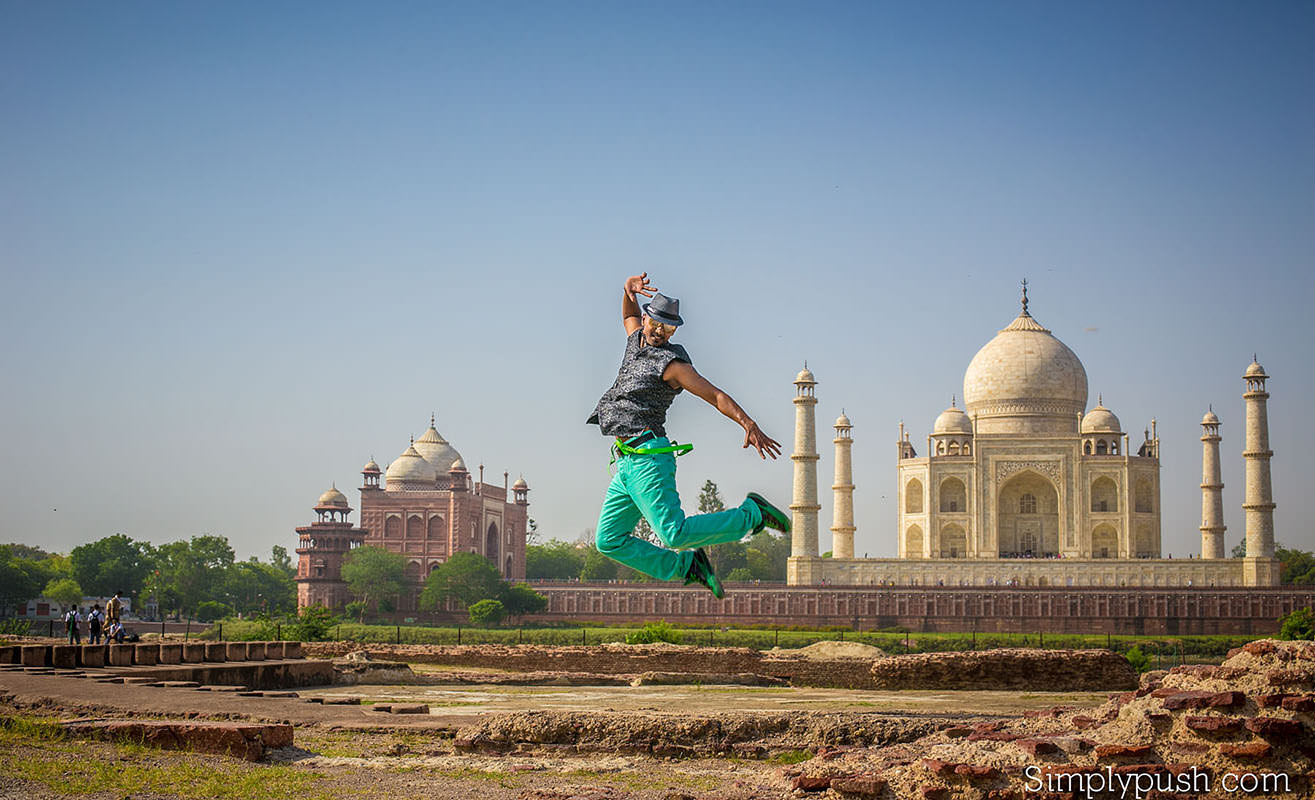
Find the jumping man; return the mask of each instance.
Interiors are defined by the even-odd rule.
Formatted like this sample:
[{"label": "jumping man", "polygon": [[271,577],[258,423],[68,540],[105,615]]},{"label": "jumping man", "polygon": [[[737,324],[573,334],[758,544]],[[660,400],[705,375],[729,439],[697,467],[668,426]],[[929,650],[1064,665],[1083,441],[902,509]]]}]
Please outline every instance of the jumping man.
[{"label": "jumping man", "polygon": [[[622,304],[623,323],[628,338],[616,382],[602,397],[587,423],[598,424],[603,435],[615,438],[618,469],[606,493],[597,528],[596,543],[599,552],[654,578],[702,584],[720,598],[725,594],[702,546],[734,541],[768,527],[787,533],[791,527],[787,515],[753,491],[740,506],[726,511],[687,517],[681,509],[675,479],[675,450],[664,429],[666,413],[676,395],[685,389],[701,398],[745,429],[744,448],[755,447],[762,458],[776,459],[781,449],[732,399],[696,371],[686,349],[669,341],[683,320],[679,314],[679,301],[656,292],[645,273],[626,279]],[[631,534],[642,514],[666,547],[659,547]],[[639,308],[638,295],[653,299]]]}]

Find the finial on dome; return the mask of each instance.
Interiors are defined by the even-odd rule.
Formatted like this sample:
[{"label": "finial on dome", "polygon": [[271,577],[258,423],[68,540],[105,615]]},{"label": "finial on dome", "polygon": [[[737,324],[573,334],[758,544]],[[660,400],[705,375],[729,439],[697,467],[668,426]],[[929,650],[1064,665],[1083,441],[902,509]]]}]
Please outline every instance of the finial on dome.
[{"label": "finial on dome", "polygon": [[957,404],[957,395],[952,393],[952,400],[951,407],[953,408],[957,407],[956,402]]},{"label": "finial on dome", "polygon": [[1098,406],[1103,406],[1103,393],[1098,393]]},{"label": "finial on dome", "polygon": [[1027,316],[1028,314],[1027,281],[1025,277],[1022,281],[1022,313]]},{"label": "finial on dome", "polygon": [[436,414],[433,412],[431,412],[431,427],[434,427],[435,425]]},{"label": "finial on dome", "polygon": [[411,434],[409,438],[410,438],[410,442],[413,446],[415,439],[414,434]]},{"label": "finial on dome", "polygon": [[1208,411],[1213,412],[1212,403],[1211,403],[1209,404],[1208,405]]}]

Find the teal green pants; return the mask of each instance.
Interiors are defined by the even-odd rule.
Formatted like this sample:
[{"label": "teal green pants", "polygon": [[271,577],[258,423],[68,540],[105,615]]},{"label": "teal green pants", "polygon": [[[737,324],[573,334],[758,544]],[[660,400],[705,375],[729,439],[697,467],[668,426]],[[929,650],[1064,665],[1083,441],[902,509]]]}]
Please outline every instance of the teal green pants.
[{"label": "teal green pants", "polygon": [[[646,575],[664,580],[683,579],[693,558],[692,548],[739,540],[761,523],[761,512],[757,504],[747,499],[738,507],[720,512],[688,516],[682,511],[675,481],[676,467],[674,454],[618,455],[617,472],[607,490],[596,531],[596,545],[599,552]],[[661,547],[631,535],[642,514],[666,547]],[[639,449],[655,449],[671,445],[667,438],[659,437],[639,445]]]}]

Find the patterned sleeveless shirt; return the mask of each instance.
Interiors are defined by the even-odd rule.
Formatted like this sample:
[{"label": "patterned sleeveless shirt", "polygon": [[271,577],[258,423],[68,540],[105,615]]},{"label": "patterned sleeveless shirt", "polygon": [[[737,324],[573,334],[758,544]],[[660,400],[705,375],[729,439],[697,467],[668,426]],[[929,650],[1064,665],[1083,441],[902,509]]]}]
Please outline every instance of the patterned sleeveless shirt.
[{"label": "patterned sleeveless shirt", "polygon": [[649,429],[659,436],[665,436],[664,425],[667,411],[674,399],[683,390],[671,388],[661,377],[667,366],[677,360],[692,364],[691,358],[682,346],[669,343],[659,346],[644,346],[642,328],[627,336],[625,350],[616,381],[599,401],[587,424],[599,424],[602,435],[618,437],[636,435]]}]

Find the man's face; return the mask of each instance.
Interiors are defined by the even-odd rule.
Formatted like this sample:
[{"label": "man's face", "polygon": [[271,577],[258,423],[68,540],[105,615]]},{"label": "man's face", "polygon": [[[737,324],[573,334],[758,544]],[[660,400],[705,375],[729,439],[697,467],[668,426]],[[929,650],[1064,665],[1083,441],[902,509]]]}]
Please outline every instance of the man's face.
[{"label": "man's face", "polygon": [[667,343],[676,330],[676,326],[669,325],[654,321],[651,317],[644,315],[643,320],[643,333],[644,343],[649,346],[660,346]]}]

